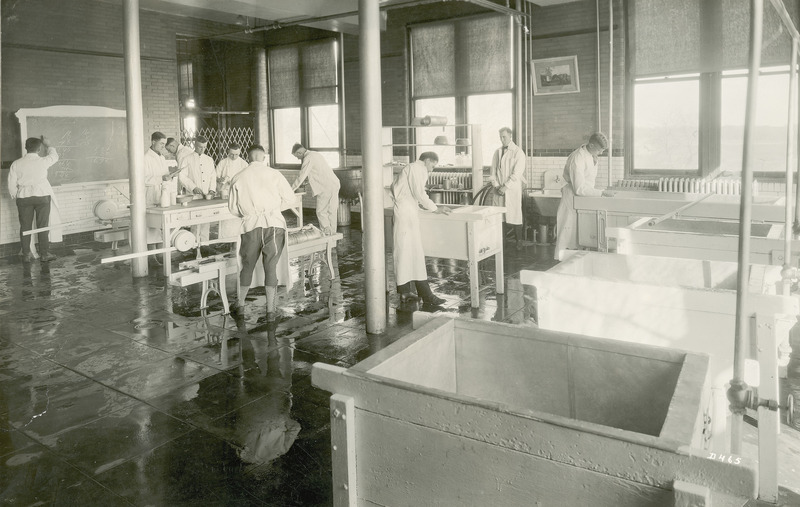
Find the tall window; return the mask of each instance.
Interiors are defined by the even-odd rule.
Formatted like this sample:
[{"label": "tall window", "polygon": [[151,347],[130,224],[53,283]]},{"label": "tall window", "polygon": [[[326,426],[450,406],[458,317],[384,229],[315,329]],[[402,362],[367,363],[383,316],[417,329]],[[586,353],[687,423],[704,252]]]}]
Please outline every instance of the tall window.
[{"label": "tall window", "polygon": [[334,169],[340,166],[340,131],[338,95],[339,76],[338,71],[339,45],[335,39],[326,39],[321,41],[271,48],[268,53],[269,99],[272,127],[272,163],[278,166],[299,166],[299,161],[291,155],[292,144],[299,142],[309,149],[320,152]]},{"label": "tall window", "polygon": [[693,75],[640,80],[634,83],[634,98],[635,104],[633,124],[634,131],[633,166],[637,172],[677,173],[694,172],[699,171],[699,75]]},{"label": "tall window", "polygon": [[[498,144],[498,130],[502,127],[511,127],[513,120],[513,66],[512,21],[508,16],[492,15],[466,18],[453,21],[419,24],[410,27],[412,86],[412,97],[415,116],[435,115],[447,117],[449,124],[481,124],[483,163],[489,166],[494,149]],[[417,144],[432,144],[441,128],[416,128]],[[455,164],[454,150],[433,149],[439,153],[441,165]]]},{"label": "tall window", "polygon": [[[788,119],[788,110],[789,76],[788,67],[763,71],[758,80],[757,114],[752,134],[753,148],[754,172],[770,176],[780,177],[785,174],[786,134]],[[747,71],[729,71],[723,73],[722,84],[721,137],[721,166],[722,170],[741,171],[742,165],[743,141],[747,84]]]}]

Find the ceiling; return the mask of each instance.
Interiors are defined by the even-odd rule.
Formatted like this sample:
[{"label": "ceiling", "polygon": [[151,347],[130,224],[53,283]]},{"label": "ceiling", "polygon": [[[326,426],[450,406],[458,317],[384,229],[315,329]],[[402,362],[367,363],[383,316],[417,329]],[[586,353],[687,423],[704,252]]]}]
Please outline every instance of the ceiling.
[{"label": "ceiling", "polygon": [[[202,0],[141,0],[141,7],[148,10],[197,18],[240,26],[244,29],[279,23],[291,23],[340,32],[358,34],[358,16],[353,14],[358,11],[358,0]],[[573,2],[578,0],[536,0],[532,3],[541,6],[548,6]],[[409,0],[382,0],[380,4],[382,8],[407,4]],[[315,20],[313,19],[331,17],[332,19]],[[303,19],[308,19],[309,23],[302,23]],[[487,0],[478,0],[488,5]]]}]

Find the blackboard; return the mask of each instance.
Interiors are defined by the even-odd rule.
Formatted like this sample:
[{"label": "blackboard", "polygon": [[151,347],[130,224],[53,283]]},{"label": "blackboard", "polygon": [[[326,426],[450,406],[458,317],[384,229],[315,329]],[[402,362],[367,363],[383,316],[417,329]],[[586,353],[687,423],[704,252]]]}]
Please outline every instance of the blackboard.
[{"label": "blackboard", "polygon": [[[48,178],[52,186],[58,185],[128,179],[127,140],[127,129],[124,111],[92,107],[68,106],[56,106],[58,107],[22,110],[18,114],[21,123],[22,143],[28,137],[45,136],[58,153],[59,161],[48,170]],[[104,111],[117,116],[102,116]]]}]

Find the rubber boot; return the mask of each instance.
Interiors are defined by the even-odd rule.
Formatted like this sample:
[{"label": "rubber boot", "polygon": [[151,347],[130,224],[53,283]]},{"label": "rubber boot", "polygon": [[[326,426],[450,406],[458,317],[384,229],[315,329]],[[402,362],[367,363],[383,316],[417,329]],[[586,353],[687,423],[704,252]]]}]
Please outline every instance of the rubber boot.
[{"label": "rubber boot", "polygon": [[446,300],[437,296],[433,293],[427,280],[421,281],[415,281],[417,292],[424,304],[432,306],[439,306],[446,302]]},{"label": "rubber boot", "polygon": [[400,296],[401,303],[407,303],[416,302],[418,298],[413,294],[412,289],[412,282],[409,281],[404,284],[397,286],[397,291]]},{"label": "rubber boot", "polygon": [[277,318],[276,306],[275,303],[276,297],[277,287],[271,286],[265,286],[266,302],[266,321],[269,323],[275,322]]},{"label": "rubber boot", "polygon": [[524,246],[523,229],[523,224],[517,224],[513,226],[514,228],[516,240],[516,246],[517,250],[521,250]]}]

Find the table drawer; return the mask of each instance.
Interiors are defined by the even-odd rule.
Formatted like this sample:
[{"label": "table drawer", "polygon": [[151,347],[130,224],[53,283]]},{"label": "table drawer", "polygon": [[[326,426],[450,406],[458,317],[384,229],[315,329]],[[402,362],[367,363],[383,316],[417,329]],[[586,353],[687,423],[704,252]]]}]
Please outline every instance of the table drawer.
[{"label": "table drawer", "polygon": [[220,208],[216,208],[212,209],[206,209],[190,210],[190,216],[191,220],[204,218],[213,217],[221,215],[223,210]]},{"label": "table drawer", "polygon": [[191,212],[187,210],[179,213],[173,213],[165,215],[165,222],[168,224],[178,224],[185,221],[189,220],[191,215],[190,214]]}]

